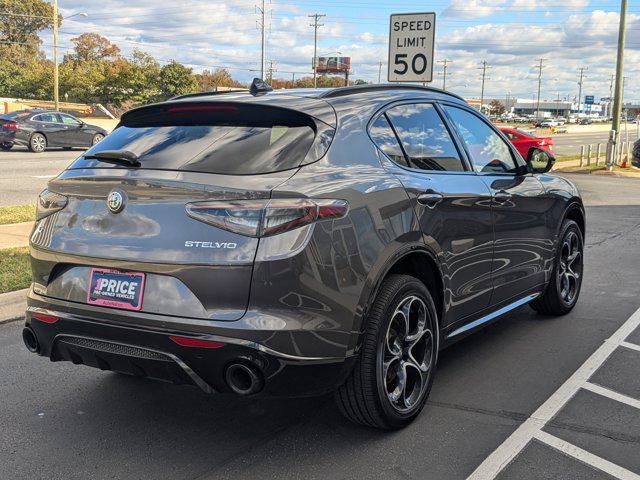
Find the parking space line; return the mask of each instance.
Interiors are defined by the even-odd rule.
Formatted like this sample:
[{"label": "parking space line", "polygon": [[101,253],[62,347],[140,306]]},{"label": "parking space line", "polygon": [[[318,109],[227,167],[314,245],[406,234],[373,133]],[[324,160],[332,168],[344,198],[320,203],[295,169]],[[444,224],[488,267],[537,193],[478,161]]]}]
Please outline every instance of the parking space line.
[{"label": "parking space line", "polygon": [[533,436],[538,440],[552,447],[561,452],[608,474],[622,480],[640,480],[640,476],[628,470],[580,448],[570,443],[560,439],[544,431],[539,431]]},{"label": "parking space line", "polygon": [[622,344],[620,345],[630,349],[638,351],[640,351],[640,345],[638,345],[624,341],[624,342],[620,343]]},{"label": "parking space line", "polygon": [[625,343],[624,341],[640,324],[640,308],[632,314],[630,318],[585,361],[558,389],[494,451],[471,473],[467,480],[493,480],[540,431],[586,383],[591,376],[607,359],[616,348]]},{"label": "parking space line", "polygon": [[631,406],[635,408],[640,409],[640,400],[628,396],[614,391],[596,384],[588,382],[582,386],[582,388],[590,391],[597,394],[625,404]]}]

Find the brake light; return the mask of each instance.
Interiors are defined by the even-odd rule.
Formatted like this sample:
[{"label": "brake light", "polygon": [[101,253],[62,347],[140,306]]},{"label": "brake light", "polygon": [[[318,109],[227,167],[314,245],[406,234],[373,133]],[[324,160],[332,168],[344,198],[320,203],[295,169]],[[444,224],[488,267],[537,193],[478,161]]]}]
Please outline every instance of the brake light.
[{"label": "brake light", "polygon": [[341,218],[348,213],[348,203],[343,200],[319,199],[273,199],[265,200],[211,201],[192,203],[186,205],[186,212],[190,217],[208,224],[236,233],[252,237],[266,237],[295,229],[321,220]]},{"label": "brake light", "polygon": [[190,105],[186,106],[178,106],[167,108],[169,113],[185,112],[204,111],[236,111],[239,109],[237,107],[229,105]]},{"label": "brake light", "polygon": [[48,324],[52,324],[58,321],[60,319],[59,318],[55,316],[37,313],[33,313],[35,314],[32,314],[32,318]]},{"label": "brake light", "polygon": [[5,130],[18,130],[18,124],[16,123],[5,123],[2,125]]},{"label": "brake light", "polygon": [[176,336],[170,336],[169,338],[175,343],[181,346],[197,348],[210,348],[210,349],[223,347],[225,344],[221,342],[200,339],[196,338]]}]

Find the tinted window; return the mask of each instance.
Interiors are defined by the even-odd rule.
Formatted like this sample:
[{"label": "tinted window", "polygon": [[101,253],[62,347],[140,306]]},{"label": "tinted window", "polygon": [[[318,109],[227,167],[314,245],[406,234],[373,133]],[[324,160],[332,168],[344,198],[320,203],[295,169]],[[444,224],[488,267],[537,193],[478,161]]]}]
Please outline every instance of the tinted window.
[{"label": "tinted window", "polygon": [[[141,168],[188,171],[234,175],[267,173],[296,168],[304,162],[316,161],[324,155],[333,137],[334,130],[321,122],[316,122],[309,116],[297,110],[250,104],[215,102],[170,102],[132,110],[122,116],[120,126],[98,144],[87,151],[88,154],[105,150],[127,150],[137,155]],[[72,164],[70,168],[114,168],[113,164],[82,156]]]},{"label": "tinted window", "polygon": [[370,129],[370,135],[374,141],[382,151],[394,161],[403,165],[407,165],[405,157],[399,144],[396,136],[389,124],[385,115],[381,115],[372,125]]},{"label": "tinted window", "polygon": [[44,113],[33,117],[33,120],[41,122],[52,123],[58,123],[59,121],[57,115],[53,113]]},{"label": "tinted window", "polygon": [[446,106],[445,109],[452,119],[463,139],[470,155],[474,169],[480,172],[515,172],[516,165],[509,148],[502,138],[480,118],[472,113],[459,108]]},{"label": "tinted window", "polygon": [[414,104],[410,105],[402,105],[388,109],[387,114],[389,119],[396,131],[407,155],[410,167],[419,169],[428,170],[462,171],[464,169],[456,148],[441,118],[433,106],[429,104]]},{"label": "tinted window", "polygon": [[75,125],[79,125],[81,122],[75,118],[69,115],[61,114],[60,115],[63,124]]}]

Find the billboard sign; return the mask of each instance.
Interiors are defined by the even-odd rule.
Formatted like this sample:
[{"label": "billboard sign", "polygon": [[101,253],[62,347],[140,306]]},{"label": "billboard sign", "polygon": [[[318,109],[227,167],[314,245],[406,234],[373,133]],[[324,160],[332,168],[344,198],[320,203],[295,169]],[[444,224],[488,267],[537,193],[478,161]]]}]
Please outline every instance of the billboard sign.
[{"label": "billboard sign", "polygon": [[434,45],[436,16],[434,12],[422,13],[392,14],[390,18],[389,52],[388,67],[388,82],[431,82],[433,78]]},{"label": "billboard sign", "polygon": [[594,99],[595,99],[593,95],[587,95],[586,94],[584,103],[587,104],[594,104]]},{"label": "billboard sign", "polygon": [[317,57],[317,68],[316,70],[318,74],[343,74],[349,70],[350,70],[350,57]]}]

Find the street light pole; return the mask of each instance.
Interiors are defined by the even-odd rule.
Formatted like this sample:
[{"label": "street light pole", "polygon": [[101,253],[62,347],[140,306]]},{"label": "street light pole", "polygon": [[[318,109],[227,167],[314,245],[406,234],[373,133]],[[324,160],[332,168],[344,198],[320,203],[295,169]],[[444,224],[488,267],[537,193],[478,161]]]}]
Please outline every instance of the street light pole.
[{"label": "street light pole", "polygon": [[57,112],[59,109],[59,79],[58,56],[58,15],[57,0],[53,0],[53,33],[54,51],[53,55],[54,67],[54,108]]},{"label": "street light pole", "polygon": [[624,51],[626,32],[626,22],[627,0],[621,0],[620,22],[619,26],[618,45],[616,68],[615,91],[614,102],[612,116],[612,126],[608,142],[606,163],[607,167],[612,170],[615,157],[617,135],[620,127],[620,118],[622,103],[622,92]]}]

